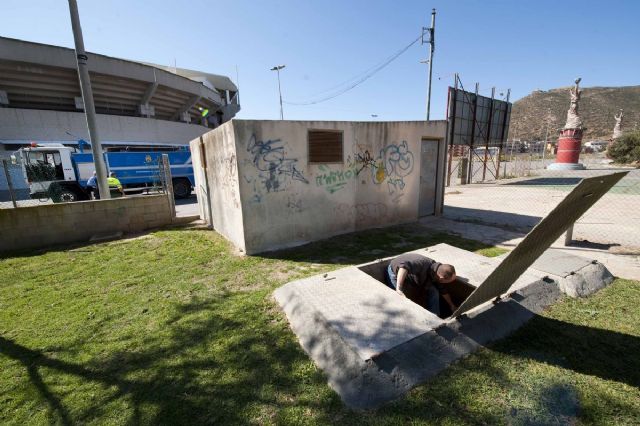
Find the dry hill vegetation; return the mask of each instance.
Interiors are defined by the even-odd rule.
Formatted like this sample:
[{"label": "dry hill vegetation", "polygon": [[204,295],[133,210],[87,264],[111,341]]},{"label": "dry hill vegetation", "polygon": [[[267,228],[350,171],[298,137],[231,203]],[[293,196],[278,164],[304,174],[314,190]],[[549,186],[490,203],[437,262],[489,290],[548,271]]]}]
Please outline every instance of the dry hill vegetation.
[{"label": "dry hill vegetation", "polygon": [[[615,121],[614,116],[620,109],[624,109],[623,130],[632,130],[640,127],[640,86],[628,86],[626,87],[592,87],[583,89],[580,105],[580,114],[587,129],[584,136],[584,141],[595,140],[607,140],[611,137]],[[556,131],[564,125],[570,101],[569,87],[565,87],[546,91],[538,90],[515,102],[513,106],[509,138],[520,138],[524,140],[544,140],[548,122],[550,139],[557,135]]]}]

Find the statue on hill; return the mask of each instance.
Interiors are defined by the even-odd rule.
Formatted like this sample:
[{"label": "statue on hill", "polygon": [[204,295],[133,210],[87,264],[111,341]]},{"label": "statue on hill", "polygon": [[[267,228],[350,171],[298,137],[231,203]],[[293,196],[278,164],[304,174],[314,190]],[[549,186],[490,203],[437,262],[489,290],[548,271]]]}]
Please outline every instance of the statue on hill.
[{"label": "statue on hill", "polygon": [[614,116],[616,122],[615,126],[613,130],[613,134],[612,139],[615,140],[622,136],[622,123],[624,115],[623,116],[623,111],[621,108],[619,114],[615,115]]},{"label": "statue on hill", "polygon": [[570,89],[571,98],[571,102],[570,107],[567,113],[567,120],[564,129],[577,129],[582,128],[582,124],[583,124],[578,112],[578,104],[582,92],[579,88],[579,84],[582,78],[577,78],[575,81],[575,86]]}]

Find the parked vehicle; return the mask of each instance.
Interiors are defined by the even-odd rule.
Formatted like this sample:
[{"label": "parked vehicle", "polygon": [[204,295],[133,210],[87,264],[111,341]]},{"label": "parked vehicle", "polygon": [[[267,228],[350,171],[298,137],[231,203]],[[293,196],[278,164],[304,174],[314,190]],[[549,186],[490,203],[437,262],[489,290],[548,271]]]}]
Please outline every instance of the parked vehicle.
[{"label": "parked vehicle", "polygon": [[[87,188],[87,181],[93,174],[95,167],[92,153],[76,152],[75,148],[67,147],[61,144],[42,146],[36,145],[18,150],[23,168],[23,172],[30,186],[30,194],[32,198],[50,198],[55,202],[68,202],[90,199],[90,192]],[[103,154],[108,173],[115,172],[126,193],[139,192],[158,189],[161,181],[160,170],[161,154],[168,154],[175,198],[185,198],[190,195],[195,184],[191,157],[189,149],[176,151],[130,152],[107,152]]]}]

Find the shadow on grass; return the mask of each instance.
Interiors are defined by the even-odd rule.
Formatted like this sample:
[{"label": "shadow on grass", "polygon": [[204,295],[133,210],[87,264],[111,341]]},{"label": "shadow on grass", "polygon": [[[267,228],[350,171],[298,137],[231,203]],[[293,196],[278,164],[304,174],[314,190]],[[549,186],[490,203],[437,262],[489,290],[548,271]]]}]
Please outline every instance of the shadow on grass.
[{"label": "shadow on grass", "polygon": [[[66,361],[39,350],[29,348],[5,337],[0,337],[0,354],[24,365],[32,384],[49,407],[50,421],[66,424],[89,421],[113,415],[112,402],[128,401],[127,414],[119,413],[121,420],[132,423],[195,424],[216,424],[245,423],[252,419],[264,423],[283,420],[281,410],[312,410],[314,422],[332,423],[339,417],[342,421],[383,422],[447,419],[469,424],[502,422],[509,413],[498,414],[490,407],[480,411],[466,409],[471,393],[447,386],[449,378],[415,396],[397,401],[365,416],[344,409],[337,396],[328,390],[324,376],[311,368],[302,375],[296,372],[296,366],[309,365],[309,360],[279,318],[265,313],[269,308],[266,293],[254,300],[247,294],[222,296],[219,300],[188,303],[179,306],[165,324],[171,331],[170,339],[148,337],[130,350],[113,352],[85,363]],[[493,351],[502,352],[512,357],[528,358],[577,372],[638,387],[640,383],[640,337],[582,326],[538,316],[509,339],[492,346]],[[526,422],[572,416],[576,413],[575,390],[559,387],[539,391],[538,412],[511,412],[511,420]],[[55,386],[65,387],[65,376],[100,385],[104,392],[88,405],[63,405],[69,394],[61,390],[56,394]],[[474,368],[492,383],[497,382],[508,388],[520,386],[506,375],[501,366],[481,363]],[[270,407],[270,411],[261,414],[259,406]],[[82,385],[73,392],[87,392]]]},{"label": "shadow on grass", "polygon": [[492,248],[493,246],[442,232],[432,232],[417,224],[408,224],[384,228],[378,228],[340,235],[293,248],[257,254],[254,257],[326,264],[350,265],[367,262],[430,246],[441,243],[446,243],[470,251],[474,251]]},{"label": "shadow on grass", "polygon": [[[640,418],[640,409],[633,401],[633,396],[619,398],[614,393],[597,388],[578,390],[576,376],[564,373],[563,370],[582,375],[588,383],[589,377],[616,382],[638,389],[640,385],[640,337],[613,331],[584,326],[535,315],[529,322],[508,338],[495,343],[471,358],[442,372],[432,381],[413,390],[407,398],[401,399],[380,409],[377,413],[412,413],[402,417],[405,422],[430,420],[436,422],[446,421],[461,424],[575,424],[578,417],[585,422],[610,423],[617,413],[625,413],[619,420]],[[487,406],[474,400],[484,401],[481,393],[495,396],[496,400]],[[536,361],[536,367],[520,370],[524,364],[517,359]],[[420,357],[420,353],[413,353],[409,365],[413,365]],[[550,370],[547,366],[558,367],[559,371]]]},{"label": "shadow on grass", "polygon": [[535,316],[526,326],[519,330],[506,341],[495,344],[492,349],[497,351],[554,365],[580,373],[618,382],[634,387],[640,387],[640,355],[640,337],[608,330],[594,328],[565,322],[541,316]]},{"label": "shadow on grass", "polygon": [[[246,297],[246,295],[231,295],[214,301],[189,303],[178,307],[174,316],[166,321],[166,326],[171,328],[171,338],[167,340],[149,337],[131,346],[131,350],[112,352],[105,357],[82,363],[66,361],[39,350],[28,348],[10,339],[0,336],[0,354],[21,363],[28,372],[29,379],[43,400],[48,403],[50,421],[69,424],[99,419],[114,409],[107,406],[113,401],[124,400],[129,402],[129,422],[135,424],[223,424],[247,422],[252,416],[259,417],[258,413],[246,414],[258,404],[279,404],[280,408],[286,407],[286,403],[278,402],[277,392],[293,395],[301,393],[310,380],[301,381],[291,372],[292,366],[309,361],[292,337],[283,332],[283,324],[274,324],[264,314],[264,306],[251,306],[232,299]],[[102,390],[90,406],[70,403],[68,410],[52,388],[61,386],[59,394],[69,396],[64,390],[65,376],[99,385]],[[311,374],[311,384],[322,385],[326,382],[318,372]],[[297,406],[315,406],[314,402],[295,401]],[[73,391],[80,394],[86,392],[81,386]],[[259,304],[265,304],[263,296]],[[74,415],[69,414],[72,406]]]}]

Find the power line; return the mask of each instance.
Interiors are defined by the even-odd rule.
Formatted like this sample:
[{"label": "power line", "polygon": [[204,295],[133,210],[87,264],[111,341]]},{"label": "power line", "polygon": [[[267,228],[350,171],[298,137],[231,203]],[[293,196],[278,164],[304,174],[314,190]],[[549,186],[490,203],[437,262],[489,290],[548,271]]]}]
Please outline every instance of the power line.
[{"label": "power line", "polygon": [[285,104],[303,106],[316,104],[330,100],[335,98],[353,89],[366,81],[383,69],[400,56],[416,43],[422,39],[422,33],[421,35],[379,65],[369,69],[359,76],[353,77],[344,83],[333,87],[339,87],[354,80],[356,82],[351,83],[346,87],[333,94],[315,100],[304,102],[294,102],[284,101]]}]

